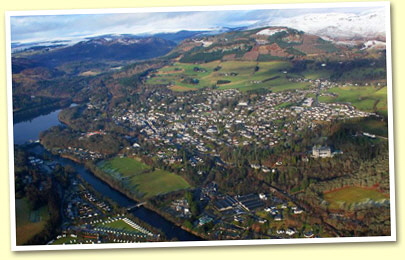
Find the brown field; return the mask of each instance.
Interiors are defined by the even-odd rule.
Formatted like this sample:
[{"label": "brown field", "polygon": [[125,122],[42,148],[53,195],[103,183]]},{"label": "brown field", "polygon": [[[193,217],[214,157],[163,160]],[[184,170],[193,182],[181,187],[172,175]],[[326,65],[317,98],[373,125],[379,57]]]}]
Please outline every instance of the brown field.
[{"label": "brown field", "polygon": [[259,52],[257,51],[251,50],[253,51],[247,52],[245,53],[243,57],[243,60],[256,61],[259,55]]},{"label": "brown field", "polygon": [[17,245],[23,245],[37,234],[41,232],[45,226],[45,225],[49,218],[48,210],[46,206],[34,211],[29,210],[29,206],[26,199],[18,199],[15,201],[16,205],[16,235]]},{"label": "brown field", "polygon": [[379,201],[385,199],[389,199],[389,195],[381,192],[375,187],[366,187],[348,186],[330,191],[324,192],[324,199],[330,203],[330,209],[341,209],[343,204],[350,204],[362,202],[368,199],[375,201]]},{"label": "brown field", "polygon": [[176,70],[164,71],[162,70],[157,72],[156,74],[159,75],[164,75],[178,73],[183,73],[184,71],[184,69],[180,69],[182,70]]},{"label": "brown field", "polygon": [[80,73],[82,74],[78,74],[81,76],[94,76],[100,74],[100,72],[94,71],[87,71],[85,72]]},{"label": "brown field", "polygon": [[190,91],[197,90],[197,88],[187,87],[176,85],[170,87],[168,88],[174,91],[178,91],[181,92]]}]

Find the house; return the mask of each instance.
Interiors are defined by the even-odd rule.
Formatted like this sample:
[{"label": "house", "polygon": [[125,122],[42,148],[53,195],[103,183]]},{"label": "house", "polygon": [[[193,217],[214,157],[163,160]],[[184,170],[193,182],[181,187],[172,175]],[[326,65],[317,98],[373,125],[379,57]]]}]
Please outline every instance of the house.
[{"label": "house", "polygon": [[285,230],[284,229],[280,229],[275,232],[278,234],[284,234],[285,232]]},{"label": "house", "polygon": [[306,98],[303,102],[303,104],[302,105],[307,107],[311,107],[314,101],[314,99],[312,98]]},{"label": "house", "polygon": [[270,169],[264,166],[263,165],[262,170],[263,172],[268,173],[271,171]]},{"label": "house", "polygon": [[198,225],[201,226],[206,224],[212,221],[213,220],[212,218],[207,216],[204,216],[198,219],[198,223],[199,221]]},{"label": "house", "polygon": [[294,235],[296,232],[293,228],[289,228],[286,230],[286,234],[290,236]]},{"label": "house", "polygon": [[296,208],[298,209],[294,209],[293,212],[295,214],[300,214],[304,211],[302,209]]},{"label": "house", "polygon": [[251,164],[250,167],[254,169],[258,170],[262,167],[258,164]]},{"label": "house", "polygon": [[235,199],[229,196],[224,196],[226,197],[220,200],[215,201],[214,205],[217,210],[219,211],[223,211],[231,209],[238,203]]},{"label": "house", "polygon": [[314,145],[312,149],[312,156],[315,158],[325,158],[332,157],[332,155],[331,148],[328,146],[324,146]]},{"label": "house", "polygon": [[314,237],[314,235],[312,231],[308,231],[304,233],[304,237],[306,238],[310,238]]},{"label": "house", "polygon": [[265,194],[261,193],[259,193],[259,198],[262,200],[267,200],[267,196]]},{"label": "house", "polygon": [[252,211],[257,209],[263,207],[264,205],[262,201],[257,194],[249,194],[247,195],[237,196],[236,198],[239,203],[242,207],[248,211]]}]

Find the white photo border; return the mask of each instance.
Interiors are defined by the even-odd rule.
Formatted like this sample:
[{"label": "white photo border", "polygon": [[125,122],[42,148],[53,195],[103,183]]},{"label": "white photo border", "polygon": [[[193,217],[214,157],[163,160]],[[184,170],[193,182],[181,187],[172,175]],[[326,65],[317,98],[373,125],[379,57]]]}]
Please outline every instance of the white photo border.
[{"label": "white photo border", "polygon": [[[395,188],[394,133],[392,74],[391,29],[390,2],[385,1],[383,2],[347,2],[325,3],[285,4],[247,5],[201,6],[165,7],[96,9],[48,10],[24,11],[7,11],[5,15],[7,87],[8,144],[9,154],[10,209],[11,249],[13,251],[75,250],[84,249],[113,249],[136,248],[203,247],[254,245],[306,244],[343,243],[376,242],[394,242],[397,240]],[[14,170],[13,114],[12,95],[11,32],[11,17],[22,16],[85,14],[151,13],[166,12],[211,11],[251,10],[266,9],[330,8],[341,8],[343,7],[383,7],[385,10],[386,42],[387,94],[388,124],[390,193],[390,212],[391,232],[391,236],[355,237],[317,238],[268,239],[240,240],[223,240],[168,242],[152,242],[111,244],[53,245],[30,245],[22,246],[16,244],[16,224],[15,201]]]}]

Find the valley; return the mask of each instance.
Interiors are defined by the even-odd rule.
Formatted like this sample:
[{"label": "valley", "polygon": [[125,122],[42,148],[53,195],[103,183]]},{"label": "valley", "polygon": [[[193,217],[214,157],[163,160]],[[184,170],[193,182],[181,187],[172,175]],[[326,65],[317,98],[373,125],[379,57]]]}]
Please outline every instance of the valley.
[{"label": "valley", "polygon": [[[62,123],[39,133],[38,142],[53,156],[67,158],[83,165],[98,178],[136,202],[203,240],[231,240],[386,236],[391,234],[390,210],[389,142],[386,55],[385,49],[371,44],[346,45],[286,26],[267,26],[258,28],[240,28],[222,33],[189,32],[183,31],[176,34],[157,34],[153,37],[129,35],[104,35],[67,46],[21,50],[13,54],[13,110],[15,121],[34,118],[49,110],[63,108],[58,117]],[[33,157],[29,142],[13,146],[18,157],[16,164],[16,191],[20,204],[41,190],[46,190],[46,197],[30,211],[44,211],[52,193],[61,197],[63,211],[56,218],[57,225],[48,231],[41,242],[57,233],[61,234],[54,244],[75,243],[79,240],[88,243],[170,241],[161,230],[127,215],[128,208],[118,205],[94,191],[69,168],[53,165],[51,156],[44,153]],[[85,195],[89,189],[96,198],[94,202]],[[28,243],[39,242],[38,238],[19,240]],[[36,157],[46,162],[47,167],[37,163]],[[109,211],[99,205],[111,205]],[[88,213],[83,216],[83,203]],[[138,220],[144,229],[138,227]]]}]

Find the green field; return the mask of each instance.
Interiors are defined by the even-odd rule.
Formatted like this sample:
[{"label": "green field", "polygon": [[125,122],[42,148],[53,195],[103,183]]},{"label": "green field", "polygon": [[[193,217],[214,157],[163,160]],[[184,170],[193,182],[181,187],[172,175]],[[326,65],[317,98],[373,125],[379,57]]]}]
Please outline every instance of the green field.
[{"label": "green field", "polygon": [[139,160],[138,159],[123,157],[125,158],[122,158],[116,157],[112,159],[107,161],[102,162],[99,166],[103,171],[108,172],[118,172],[124,176],[137,174],[150,169],[150,167]]},{"label": "green field", "polygon": [[145,198],[151,197],[160,194],[162,194],[177,190],[185,189],[191,186],[181,177],[173,173],[168,172],[163,170],[155,170],[154,172],[138,175],[133,178],[133,184],[137,185],[137,190],[143,194]]},{"label": "green field", "polygon": [[332,71],[328,70],[305,70],[307,71],[302,72],[302,76],[306,77],[305,78],[314,80],[319,79],[329,79],[332,73]]},{"label": "green field", "polygon": [[59,239],[56,239],[52,244],[52,245],[56,245],[71,244],[77,244],[77,242],[75,243],[72,241],[78,240],[80,239],[69,237],[71,236],[65,236],[67,237],[63,237]]},{"label": "green field", "polygon": [[124,231],[135,231],[137,230],[133,228],[126,223],[122,220],[121,219],[110,223],[105,223],[104,225],[102,224],[98,225],[98,227],[106,228],[111,228]]},{"label": "green field", "polygon": [[357,119],[352,119],[345,121],[344,127],[351,129],[355,129],[357,131],[366,132],[368,133],[378,135],[376,136],[388,137],[388,122],[384,120],[385,121],[379,120],[381,119],[367,118],[355,118]]},{"label": "green field", "polygon": [[118,157],[107,161],[101,162],[98,166],[101,170],[115,179],[119,180],[120,185],[125,189],[134,193],[136,193],[138,198],[147,198],[177,190],[189,188],[190,186],[181,176],[159,169],[152,171],[152,168],[136,159],[130,158],[118,158]]},{"label": "green field", "polygon": [[107,223],[101,223],[97,225],[97,227],[105,229],[113,230],[119,232],[127,232],[127,233],[143,235],[144,234],[140,231],[132,227],[121,219]]},{"label": "green field", "polygon": [[45,206],[37,210],[33,211],[29,209],[29,202],[25,199],[16,199],[15,204],[16,202],[16,233],[17,245],[22,245],[32,238],[37,234],[41,232],[45,226],[45,225],[49,218],[48,208]]},{"label": "green field", "polygon": [[[282,73],[291,67],[291,63],[286,61],[257,62],[247,61],[214,61],[209,63],[201,64],[173,63],[173,65],[167,66],[159,70],[154,76],[147,80],[147,84],[165,85],[169,86],[174,91],[182,91],[193,90],[205,87],[217,86],[221,89],[228,89],[232,88],[244,91],[260,88],[268,88],[276,92],[291,89],[303,88],[308,86],[308,83],[302,83],[290,82],[287,78],[287,74]],[[190,79],[199,81],[192,84],[188,82]],[[221,84],[220,81],[228,81],[230,82]],[[196,67],[200,71],[194,71]]]},{"label": "green field", "polygon": [[334,191],[328,192],[324,194],[324,199],[330,203],[329,208],[332,209],[341,209],[343,204],[349,205],[355,203],[363,202],[367,200],[380,201],[388,198],[386,195],[374,189],[365,188],[357,187],[348,187]]},{"label": "green field", "polygon": [[328,103],[333,102],[349,103],[354,106],[358,109],[363,111],[372,112],[378,112],[387,115],[387,87],[378,88],[371,86],[352,86],[350,87],[337,87],[329,89],[327,92],[337,94],[337,97],[323,96],[319,96],[319,101]]}]

